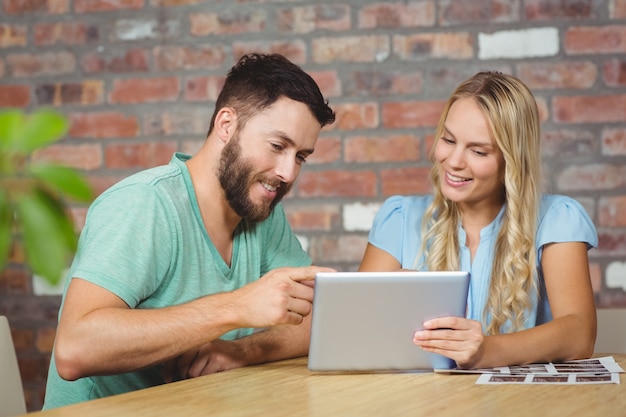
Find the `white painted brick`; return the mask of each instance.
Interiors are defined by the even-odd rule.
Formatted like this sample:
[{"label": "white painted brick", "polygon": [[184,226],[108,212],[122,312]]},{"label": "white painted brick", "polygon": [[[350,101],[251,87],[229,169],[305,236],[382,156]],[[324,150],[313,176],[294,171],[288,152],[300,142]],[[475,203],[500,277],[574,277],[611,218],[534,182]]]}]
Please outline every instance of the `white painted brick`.
[{"label": "white painted brick", "polygon": [[369,203],[367,204],[357,203],[343,205],[343,223],[345,231],[369,231],[371,227],[374,217],[381,205],[378,203]]},{"label": "white painted brick", "polygon": [[537,28],[521,30],[503,31],[495,32],[490,34],[484,33],[478,33],[479,59],[513,58],[523,58],[553,56],[558,54],[559,50],[559,37],[557,28],[547,27],[549,28]]}]

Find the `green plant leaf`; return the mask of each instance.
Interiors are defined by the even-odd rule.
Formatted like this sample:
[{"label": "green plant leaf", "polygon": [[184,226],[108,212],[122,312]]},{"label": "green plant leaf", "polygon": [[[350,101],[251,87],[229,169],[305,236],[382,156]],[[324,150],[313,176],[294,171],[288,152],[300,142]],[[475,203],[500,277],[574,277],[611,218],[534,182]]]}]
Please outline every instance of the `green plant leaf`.
[{"label": "green plant leaf", "polygon": [[7,194],[2,190],[0,188],[0,271],[3,269],[7,262],[11,246],[12,228],[10,204]]},{"label": "green plant leaf", "polygon": [[24,125],[25,115],[19,110],[5,110],[0,112],[0,149],[4,152],[13,151],[16,147],[19,140],[20,131]]},{"label": "green plant leaf", "polygon": [[88,182],[74,169],[62,166],[54,165],[47,165],[42,164],[38,165],[31,165],[30,172],[36,177],[57,192],[65,196],[68,196],[76,200],[85,202],[92,199],[92,191]]},{"label": "green plant leaf", "polygon": [[41,147],[49,144],[58,140],[64,135],[68,128],[69,123],[62,114],[49,110],[39,110],[26,117],[25,123],[23,125],[19,134],[20,149],[27,153],[29,153]]},{"label": "green plant leaf", "polygon": [[60,202],[44,191],[39,189],[31,193],[27,193],[20,196],[17,202],[18,220],[21,227],[25,252],[27,261],[33,272],[45,278],[53,285],[58,283],[70,257],[76,249],[77,239],[71,220],[64,210]]}]

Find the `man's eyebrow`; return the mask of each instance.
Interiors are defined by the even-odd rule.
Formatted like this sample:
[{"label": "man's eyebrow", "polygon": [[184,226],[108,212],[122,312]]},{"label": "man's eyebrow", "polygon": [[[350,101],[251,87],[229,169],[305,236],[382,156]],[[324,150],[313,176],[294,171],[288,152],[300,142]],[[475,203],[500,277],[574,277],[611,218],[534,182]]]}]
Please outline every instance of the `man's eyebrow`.
[{"label": "man's eyebrow", "polygon": [[[286,133],[282,131],[278,130],[273,130],[273,134],[277,136],[286,142],[292,147],[296,147],[296,144],[294,140]],[[314,151],[314,149],[303,149],[298,152],[304,153],[308,155],[312,154]]]}]

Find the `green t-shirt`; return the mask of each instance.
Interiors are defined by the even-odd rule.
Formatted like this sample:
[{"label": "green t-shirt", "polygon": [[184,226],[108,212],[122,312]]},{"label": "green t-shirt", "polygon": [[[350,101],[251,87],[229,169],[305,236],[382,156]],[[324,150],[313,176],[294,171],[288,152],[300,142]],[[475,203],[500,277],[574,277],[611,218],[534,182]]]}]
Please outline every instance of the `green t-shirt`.
[{"label": "green t-shirt", "polygon": [[[289,227],[282,207],[279,203],[266,221],[251,225],[243,220],[235,231],[231,268],[225,263],[205,231],[190,176],[185,163],[189,156],[177,152],[168,165],[146,170],[126,178],[103,193],[91,206],[79,242],[79,246],[68,276],[87,280],[116,294],[132,308],[157,308],[181,304],[205,295],[234,290],[256,280],[267,272],[278,267],[311,265],[311,261]],[[50,365],[44,409],[56,407],[157,385],[163,383],[160,366],[120,375],[89,377],[70,382],[59,378],[53,356]],[[232,340],[252,334],[253,329],[238,329],[223,335],[224,339]]]}]

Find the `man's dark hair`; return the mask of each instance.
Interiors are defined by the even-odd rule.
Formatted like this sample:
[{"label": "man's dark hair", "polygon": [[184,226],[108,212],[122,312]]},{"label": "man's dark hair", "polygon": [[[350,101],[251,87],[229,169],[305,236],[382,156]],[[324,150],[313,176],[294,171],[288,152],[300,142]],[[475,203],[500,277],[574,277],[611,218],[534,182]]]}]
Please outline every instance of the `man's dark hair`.
[{"label": "man's dark hair", "polygon": [[251,53],[241,57],[236,65],[232,67],[228,74],[223,88],[218,97],[210,124],[209,133],[213,130],[216,116],[219,110],[225,107],[232,107],[237,113],[239,127],[243,126],[250,117],[275,103],[279,98],[284,97],[306,104],[322,127],[335,121],[335,114],[323,97],[318,86],[313,79],[298,66],[279,54],[265,54]]}]

